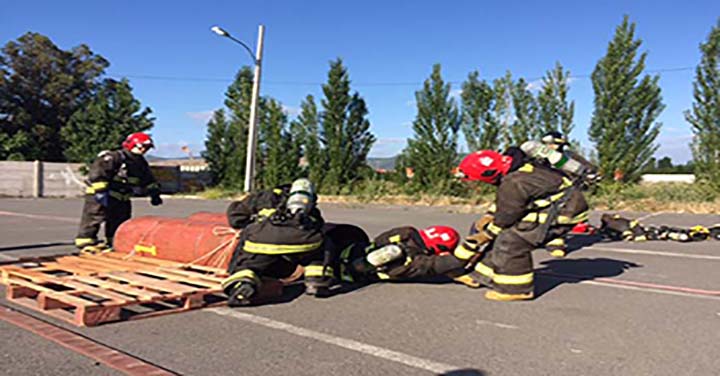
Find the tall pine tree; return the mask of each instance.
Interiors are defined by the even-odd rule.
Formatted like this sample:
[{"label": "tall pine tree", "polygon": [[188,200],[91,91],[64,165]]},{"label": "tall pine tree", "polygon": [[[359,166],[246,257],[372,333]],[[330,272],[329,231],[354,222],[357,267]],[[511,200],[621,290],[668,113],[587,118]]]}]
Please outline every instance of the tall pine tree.
[{"label": "tall pine tree", "polygon": [[[223,183],[226,187],[240,188],[244,185],[246,156],[248,137],[248,125],[250,114],[250,108],[253,80],[253,73],[250,67],[244,66],[237,73],[234,81],[228,88],[225,94],[226,98],[224,102],[229,111],[229,136],[227,140],[227,150],[229,151]],[[259,104],[258,113],[258,120],[263,119],[262,110],[264,108],[262,99]]]},{"label": "tall pine tree", "polygon": [[720,19],[717,24],[713,27],[706,41],[699,46],[702,55],[700,63],[696,69],[696,77],[693,86],[694,103],[691,110],[685,113],[686,120],[691,124],[694,135],[692,147],[694,161],[695,173],[699,178],[710,182],[720,189]]},{"label": "tall pine tree", "polygon": [[268,189],[287,182],[291,173],[288,169],[289,167],[288,159],[293,157],[288,154],[286,138],[287,136],[286,126],[287,122],[287,117],[283,111],[282,106],[279,102],[273,99],[270,99],[265,102],[266,107],[260,124],[258,145],[259,144],[259,154],[257,160],[257,179],[259,180],[261,188]]},{"label": "tall pine tree", "polygon": [[512,125],[510,132],[512,136],[512,145],[517,146],[530,139],[537,137],[540,132],[538,131],[537,112],[537,108],[534,96],[528,87],[528,83],[522,77],[512,84],[511,96],[514,115]]},{"label": "tall pine tree", "polygon": [[207,163],[212,179],[213,185],[222,185],[226,180],[226,176],[228,168],[229,157],[232,152],[229,140],[233,137],[230,133],[229,124],[227,119],[225,110],[221,108],[215,111],[212,118],[207,125],[207,134],[205,142],[205,151],[201,154]]},{"label": "tall pine tree", "polygon": [[462,91],[461,95],[462,105],[462,128],[469,150],[472,151],[484,149],[494,149],[498,148],[499,132],[500,128],[496,118],[493,114],[494,96],[492,86],[484,80],[479,80],[479,73],[475,71],[469,74],[467,79],[462,85]]},{"label": "tall pine tree", "polygon": [[323,111],[321,115],[321,141],[324,145],[323,152],[323,159],[326,163],[326,172],[323,178],[323,187],[328,191],[338,192],[342,188],[350,183],[360,175],[359,168],[365,165],[367,154],[375,140],[369,129],[370,124],[366,118],[367,109],[363,99],[356,93],[351,96],[349,75],[340,58],[330,63],[327,83],[322,86],[325,97],[322,101]]},{"label": "tall pine tree", "polygon": [[326,163],[321,146],[319,134],[319,117],[316,104],[313,95],[308,95],[300,106],[301,109],[298,118],[294,121],[298,126],[298,135],[302,138],[298,141],[303,145],[303,157],[305,162],[307,175],[309,179],[315,183],[318,187],[322,186],[322,179],[325,173],[326,167]]},{"label": "tall pine tree", "polygon": [[131,87],[126,79],[119,81],[106,79],[96,92],[94,96],[84,108],[77,111],[71,116],[68,122],[61,130],[61,135],[67,146],[63,152],[68,161],[91,163],[100,151],[116,149],[129,134],[148,130],[152,128],[154,119],[150,117],[151,109],[141,107],[140,101],[133,96]]},{"label": "tall pine tree", "polygon": [[606,176],[611,175],[622,176],[622,181],[637,181],[657,148],[654,142],[658,135],[661,125],[655,121],[664,108],[658,83],[659,77],[646,75],[640,78],[645,67],[646,51],[637,56],[641,41],[635,38],[635,26],[626,15],[622,23],[617,27],[613,39],[609,42],[606,55],[598,62],[592,74],[592,79],[595,96],[595,106],[589,130],[589,139],[595,143],[600,170]]},{"label": "tall pine tree", "polygon": [[457,134],[461,122],[461,118],[454,99],[450,95],[450,86],[442,78],[440,64],[434,64],[431,76],[424,82],[423,89],[415,93],[417,108],[417,114],[412,126],[414,133],[413,138],[409,139],[406,151],[407,162],[414,170],[413,183],[423,188],[441,192],[448,189],[452,180],[451,170],[458,163],[457,144]]},{"label": "tall pine tree", "polygon": [[502,146],[498,145],[496,149],[506,148],[513,145],[513,137],[511,127],[514,121],[514,116],[512,106],[512,97],[513,81],[511,73],[507,71],[504,77],[498,78],[493,81],[493,90],[495,102],[493,110],[494,117],[499,127],[499,141]]},{"label": "tall pine tree", "polygon": [[553,131],[559,131],[568,139],[574,127],[573,121],[574,113],[574,101],[569,101],[568,96],[569,88],[570,72],[565,70],[558,61],[553,69],[548,71],[542,81],[543,85],[538,97],[538,116],[542,133]]}]

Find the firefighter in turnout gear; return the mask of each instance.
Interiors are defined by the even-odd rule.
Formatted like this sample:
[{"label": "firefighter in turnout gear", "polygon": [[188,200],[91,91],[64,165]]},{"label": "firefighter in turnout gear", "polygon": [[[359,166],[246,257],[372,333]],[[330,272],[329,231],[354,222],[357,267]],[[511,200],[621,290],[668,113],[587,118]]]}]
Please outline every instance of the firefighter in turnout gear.
[{"label": "firefighter in turnout gear", "polygon": [[[160,189],[143,155],[154,146],[152,140],[146,133],[133,133],[126,138],[120,150],[104,151],[99,154],[89,169],[85,199],[79,231],[74,243],[81,251],[93,253],[109,250],[112,245],[113,236],[120,225],[131,217],[131,198],[136,190],[145,190],[150,197],[152,206],[161,205]],[[100,242],[97,237],[102,222],[105,222],[106,243]]]},{"label": "firefighter in turnout gear", "polygon": [[353,260],[349,270],[354,279],[363,279],[367,282],[382,280],[402,280],[432,277],[440,275],[454,276],[462,274],[465,263],[452,255],[452,251],[457,247],[459,240],[459,234],[453,228],[445,226],[431,226],[421,230],[408,226],[404,226],[388,230],[374,238],[373,242],[365,248],[364,254]]},{"label": "firefighter in turnout gear", "polygon": [[334,281],[334,271],[332,266],[335,262],[332,241],[324,236],[323,229],[324,221],[319,210],[315,207],[316,197],[313,184],[308,179],[298,179],[290,185],[281,186],[272,190],[254,193],[242,200],[231,204],[227,211],[229,223],[234,229],[242,229],[239,243],[230,262],[228,270],[230,276],[222,282],[230,306],[245,306],[253,303],[252,298],[258,293],[263,277],[280,279],[290,276],[299,265],[305,266],[305,274],[306,294],[322,297],[329,295],[329,288]]},{"label": "firefighter in turnout gear", "polygon": [[559,238],[577,223],[587,220],[588,206],[582,193],[577,184],[555,169],[548,167],[546,163],[530,158],[519,148],[511,147],[503,154],[494,151],[484,150],[470,154],[460,164],[459,173],[464,180],[480,181],[498,186],[494,207],[472,226],[471,235],[453,252],[458,259],[467,260],[471,269],[469,273],[455,280],[473,287],[487,286],[491,289],[484,295],[487,299],[501,301],[526,300],[534,297],[533,282],[534,278],[531,252],[538,247],[545,246],[549,240]]}]

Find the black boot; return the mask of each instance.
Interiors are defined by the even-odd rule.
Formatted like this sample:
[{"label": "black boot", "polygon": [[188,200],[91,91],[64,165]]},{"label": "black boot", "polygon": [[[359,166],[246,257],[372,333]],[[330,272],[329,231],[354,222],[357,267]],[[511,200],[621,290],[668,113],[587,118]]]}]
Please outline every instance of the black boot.
[{"label": "black boot", "polygon": [[232,307],[236,307],[247,306],[252,304],[251,298],[256,294],[257,288],[254,284],[246,281],[240,281],[232,285],[225,289],[225,292],[228,297],[228,306]]}]

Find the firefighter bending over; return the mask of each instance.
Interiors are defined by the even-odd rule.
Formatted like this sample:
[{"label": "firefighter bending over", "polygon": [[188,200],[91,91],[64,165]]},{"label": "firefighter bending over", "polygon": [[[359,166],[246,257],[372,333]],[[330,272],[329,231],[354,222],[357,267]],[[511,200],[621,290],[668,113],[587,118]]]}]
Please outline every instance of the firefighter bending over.
[{"label": "firefighter bending over", "polygon": [[222,284],[230,306],[245,306],[253,303],[252,298],[258,293],[263,277],[280,279],[290,276],[299,264],[305,266],[306,294],[322,297],[329,295],[329,288],[334,280],[334,272],[332,266],[335,258],[332,241],[324,236],[323,229],[324,221],[316,205],[316,196],[313,184],[308,179],[298,179],[290,185],[281,186],[269,191],[260,191],[230,205],[227,211],[229,223],[234,229],[242,229],[240,240],[229,265],[229,276]]},{"label": "firefighter bending over", "polygon": [[[74,244],[84,252],[92,253],[109,250],[112,246],[113,236],[120,225],[131,217],[131,198],[136,189],[145,189],[150,197],[152,206],[161,205],[160,188],[156,181],[144,156],[154,145],[152,139],[146,133],[133,133],[126,138],[120,150],[106,151],[99,153],[89,170],[85,199],[79,231]],[[100,226],[105,221],[106,244],[97,239]]]},{"label": "firefighter bending over", "polygon": [[486,299],[502,301],[525,300],[534,298],[532,251],[537,247],[543,246],[551,239],[556,239],[571,229],[573,225],[587,219],[588,207],[581,190],[561,172],[536,159],[531,159],[519,148],[511,147],[503,154],[494,151],[484,150],[470,154],[460,164],[459,173],[465,180],[486,182],[497,186],[496,200],[493,208],[473,225],[470,236],[454,251],[455,256],[463,260],[471,260],[474,264],[470,273],[455,280],[474,287],[486,286],[491,289],[485,294]]}]

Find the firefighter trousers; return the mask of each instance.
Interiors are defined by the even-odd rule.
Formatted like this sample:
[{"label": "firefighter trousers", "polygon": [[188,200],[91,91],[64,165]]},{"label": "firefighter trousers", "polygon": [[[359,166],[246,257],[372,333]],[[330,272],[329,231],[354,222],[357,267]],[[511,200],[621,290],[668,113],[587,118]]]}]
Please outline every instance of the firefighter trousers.
[{"label": "firefighter trousers", "polygon": [[125,221],[131,218],[131,202],[128,200],[120,200],[110,197],[107,208],[101,205],[95,200],[94,195],[86,195],[80,224],[78,234],[75,240],[75,244],[78,248],[82,248],[88,245],[93,245],[98,243],[97,237],[101,224],[105,221],[105,234],[108,246],[111,246],[114,235],[118,227]]},{"label": "firefighter trousers", "polygon": [[502,231],[484,253],[480,261],[475,265],[474,270],[481,275],[480,282],[498,292],[508,294],[524,294],[533,292],[533,265],[532,252],[536,246],[526,239],[527,234],[515,225]]}]

